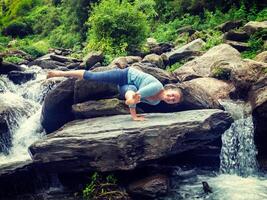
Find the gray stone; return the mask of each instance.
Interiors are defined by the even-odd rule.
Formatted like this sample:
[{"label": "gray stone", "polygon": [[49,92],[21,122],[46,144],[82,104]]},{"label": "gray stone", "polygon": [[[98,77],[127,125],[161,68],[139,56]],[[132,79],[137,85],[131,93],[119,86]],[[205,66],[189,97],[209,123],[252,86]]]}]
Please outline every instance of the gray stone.
[{"label": "gray stone", "polygon": [[244,31],[237,31],[231,30],[231,31],[224,33],[223,39],[228,40],[243,42],[247,41],[249,38],[248,34]]},{"label": "gray stone", "polygon": [[23,71],[24,72],[20,71],[12,71],[8,73],[8,78],[14,82],[16,84],[21,84],[26,82],[30,80],[32,80],[36,78],[36,74],[35,72]]},{"label": "gray stone", "polygon": [[137,181],[130,184],[128,188],[128,192],[134,195],[137,195],[150,198],[154,198],[167,193],[168,191],[169,186],[169,182],[168,178],[164,175],[154,175]]},{"label": "gray stone", "polygon": [[240,52],[246,51],[249,50],[250,47],[248,43],[234,41],[226,40],[225,43],[230,45],[236,49]]},{"label": "gray stone", "polygon": [[211,109],[207,110],[194,110],[175,113],[157,114],[146,114],[148,120],[141,122],[133,121],[130,116],[120,115],[108,117],[102,117],[84,120],[78,120],[65,124],[62,128],[30,146],[29,148],[34,162],[42,164],[44,168],[46,164],[52,168],[54,172],[92,170],[103,171],[131,170],[139,166],[153,162],[158,159],[160,159],[196,148],[212,141],[220,136],[229,127],[232,122],[232,118],[228,113],[221,110]]},{"label": "gray stone", "polygon": [[103,52],[99,52],[101,51],[97,52],[92,52],[85,56],[86,57],[82,60],[84,60],[85,68],[88,69],[89,69],[97,63],[99,62],[103,62],[104,61],[104,57]]},{"label": "gray stone", "polygon": [[198,57],[193,60],[186,63],[182,66],[176,70],[174,71],[174,75],[181,81],[185,81],[200,77],[209,77],[211,73],[211,69],[215,67],[221,68],[222,67],[230,69],[235,68],[241,63],[241,57],[239,52],[228,44],[223,44],[216,46],[207,51],[204,55]]},{"label": "gray stone", "polygon": [[104,116],[116,115],[123,114],[129,114],[129,110],[128,106],[124,103],[124,101],[117,99],[113,98],[115,99],[104,99],[96,101],[89,101],[73,105],[72,107],[74,115],[75,115],[76,119],[89,118]]},{"label": "gray stone", "polygon": [[255,57],[255,60],[259,62],[262,62],[267,63],[267,51],[263,51],[265,52],[262,52]]},{"label": "gray stone", "polygon": [[163,69],[165,68],[164,63],[162,57],[156,54],[150,54],[146,56],[145,56],[142,61],[142,62],[147,63],[145,62],[151,63],[155,65],[159,68]]},{"label": "gray stone", "polygon": [[76,80],[77,79],[67,79],[59,84],[55,89],[49,92],[45,98],[42,109],[41,122],[43,128],[47,131],[45,132],[50,133],[56,130],[66,123],[74,119],[74,116],[72,112],[73,99],[74,95],[74,84]]},{"label": "gray stone", "polygon": [[267,29],[267,21],[258,22],[256,21],[251,21],[247,23],[243,28],[248,35],[251,35],[256,32],[264,29]]},{"label": "gray stone", "polygon": [[241,22],[243,21],[238,20],[240,21],[228,21],[216,27],[223,32],[226,32],[232,29],[235,29],[241,27],[243,23]]},{"label": "gray stone", "polygon": [[7,74],[11,71],[24,71],[24,68],[23,68],[18,65],[11,63],[7,62],[3,62],[1,63],[0,61],[0,74]]}]

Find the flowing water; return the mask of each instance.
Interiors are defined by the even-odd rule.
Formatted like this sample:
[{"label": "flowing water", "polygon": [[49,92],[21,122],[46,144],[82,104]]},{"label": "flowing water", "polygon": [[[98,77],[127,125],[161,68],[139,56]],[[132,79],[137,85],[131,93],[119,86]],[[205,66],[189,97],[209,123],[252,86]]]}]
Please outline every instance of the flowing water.
[{"label": "flowing water", "polygon": [[[267,178],[264,174],[259,172],[258,170],[256,158],[257,152],[253,138],[254,130],[252,118],[250,111],[250,106],[242,102],[225,101],[221,103],[227,111],[231,114],[234,119],[234,122],[228,130],[222,135],[222,147],[220,157],[220,170],[215,172],[207,170],[193,169],[194,173],[189,172],[191,176],[184,178],[178,175],[174,176],[171,182],[171,191],[169,196],[162,199],[166,200],[180,200],[184,199],[189,200],[202,200],[206,199],[211,200],[263,200],[267,199]],[[210,187],[212,192],[204,192],[203,187],[203,182],[207,182]]]},{"label": "flowing water", "polygon": [[28,147],[33,143],[45,135],[40,123],[41,108],[45,96],[47,92],[51,89],[51,85],[45,84],[45,72],[40,68],[36,66],[29,69],[25,68],[29,71],[34,71],[37,75],[36,79],[32,80],[20,85],[16,85],[5,76],[3,75],[0,76],[0,97],[2,104],[7,105],[9,109],[9,114],[5,115],[5,119],[10,134],[2,135],[0,143],[1,145],[2,152],[0,152],[0,165],[18,161],[24,161],[31,158],[28,152]]}]

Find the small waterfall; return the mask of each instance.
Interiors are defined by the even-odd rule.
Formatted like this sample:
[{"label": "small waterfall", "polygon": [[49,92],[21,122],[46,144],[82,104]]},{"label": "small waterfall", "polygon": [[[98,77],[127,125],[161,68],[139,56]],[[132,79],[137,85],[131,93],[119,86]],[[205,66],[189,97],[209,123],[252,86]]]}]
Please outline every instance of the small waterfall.
[{"label": "small waterfall", "polygon": [[2,153],[0,151],[0,165],[2,164],[30,159],[30,156],[28,152],[28,147],[37,140],[41,138],[45,135],[40,123],[41,110],[41,106],[46,95],[59,81],[45,81],[45,73],[41,68],[37,66],[32,67],[27,69],[27,71],[32,71],[38,74],[37,75],[36,79],[32,80],[20,85],[16,85],[5,76],[3,75],[0,76],[0,96],[2,100],[1,105],[6,102],[10,108],[8,115],[3,119],[7,127],[1,127],[1,119],[0,122],[0,126],[2,131],[6,129],[9,134],[0,135],[0,149]]},{"label": "small waterfall", "polygon": [[223,134],[222,139],[222,146],[220,158],[220,172],[230,174],[235,174],[246,177],[257,173],[257,159],[256,161],[257,150],[254,143],[254,127],[249,105],[242,102],[236,102],[228,101],[226,102],[221,102],[224,106],[227,112],[231,113],[233,118],[234,118],[234,122],[228,130]]}]

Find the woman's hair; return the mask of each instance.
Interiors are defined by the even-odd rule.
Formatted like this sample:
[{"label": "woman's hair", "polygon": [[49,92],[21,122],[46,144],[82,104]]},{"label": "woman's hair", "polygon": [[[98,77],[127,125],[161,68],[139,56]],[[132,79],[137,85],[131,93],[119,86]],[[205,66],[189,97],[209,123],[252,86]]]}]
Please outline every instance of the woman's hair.
[{"label": "woman's hair", "polygon": [[180,102],[184,101],[183,100],[183,93],[181,89],[175,85],[173,84],[168,84],[164,86],[164,89],[167,90],[172,90],[178,92],[180,95]]}]

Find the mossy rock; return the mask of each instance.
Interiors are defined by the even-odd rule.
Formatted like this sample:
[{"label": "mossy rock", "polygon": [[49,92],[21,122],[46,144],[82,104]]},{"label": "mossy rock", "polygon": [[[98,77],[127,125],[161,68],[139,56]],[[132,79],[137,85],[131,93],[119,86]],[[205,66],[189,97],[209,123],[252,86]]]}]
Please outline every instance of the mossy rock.
[{"label": "mossy rock", "polygon": [[223,80],[229,80],[230,78],[231,73],[231,69],[227,68],[215,67],[211,70],[211,76],[218,79]]}]

